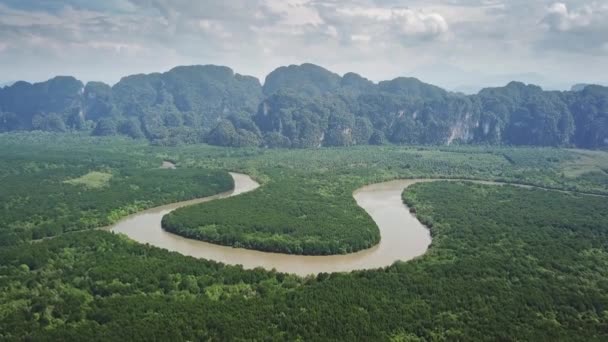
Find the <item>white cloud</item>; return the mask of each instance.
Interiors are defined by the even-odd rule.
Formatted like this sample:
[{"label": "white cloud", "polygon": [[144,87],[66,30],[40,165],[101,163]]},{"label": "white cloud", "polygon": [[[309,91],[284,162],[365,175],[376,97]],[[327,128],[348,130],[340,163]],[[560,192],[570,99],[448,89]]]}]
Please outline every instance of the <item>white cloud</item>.
[{"label": "white cloud", "polygon": [[335,17],[341,17],[343,22],[349,21],[353,24],[351,29],[357,29],[357,24],[362,20],[366,20],[368,25],[381,25],[390,32],[378,32],[378,36],[393,33],[405,37],[422,37],[429,38],[436,37],[448,31],[448,23],[441,14],[434,12],[427,13],[426,11],[406,8],[355,7],[337,7],[335,10]]},{"label": "white cloud", "polygon": [[204,20],[199,20],[198,24],[202,31],[206,33],[214,36],[219,38],[228,39],[232,37],[232,33],[225,28],[221,22],[211,20],[203,19]]},{"label": "white cloud", "polygon": [[[0,76],[9,79],[39,79],[56,74],[73,74],[78,77],[114,82],[124,74],[167,70],[177,64],[226,64],[238,72],[263,77],[277,66],[305,62],[317,63],[341,73],[355,71],[375,80],[405,75],[426,65],[442,64],[469,71],[466,82],[475,83],[476,75],[495,73],[519,74],[532,71],[552,77],[574,78],[587,75],[586,79],[608,74],[608,58],[598,58],[608,56],[608,0],[281,0],[234,0],[212,1],[176,0],[117,0],[98,2],[75,0],[38,1],[34,0],[0,0]],[[460,75],[448,69],[432,78],[437,82],[454,83]],[[426,71],[418,77],[434,76]]]},{"label": "white cloud", "polygon": [[392,21],[400,31],[399,33],[405,36],[428,37],[436,37],[448,32],[448,25],[445,19],[438,13],[428,13],[407,9],[393,10]]},{"label": "white cloud", "polygon": [[607,51],[604,47],[608,42],[608,3],[593,1],[586,4],[576,6],[561,2],[552,3],[546,9],[545,14],[541,21],[541,24],[545,31],[544,36],[539,41],[539,49],[562,50],[566,52],[581,55],[602,55],[606,55]]},{"label": "white cloud", "polygon": [[310,5],[310,0],[267,0],[265,4],[270,10],[280,15],[281,17],[280,24],[293,26],[310,25],[322,25],[323,21],[315,8]]},{"label": "white cloud", "polygon": [[349,17],[363,17],[379,21],[387,21],[391,19],[393,15],[393,10],[389,8],[351,7],[336,7],[336,13],[342,16]]},{"label": "white cloud", "polygon": [[543,20],[544,23],[551,29],[557,31],[568,31],[580,28],[588,27],[593,24],[594,21],[598,15],[599,8],[594,8],[588,5],[582,7],[577,10],[570,10],[565,3],[558,2],[550,5],[547,10],[547,14]]},{"label": "white cloud", "polygon": [[364,42],[366,43],[371,41],[372,37],[368,35],[362,34],[354,34],[356,35],[351,35],[351,37],[350,37],[353,42]]}]

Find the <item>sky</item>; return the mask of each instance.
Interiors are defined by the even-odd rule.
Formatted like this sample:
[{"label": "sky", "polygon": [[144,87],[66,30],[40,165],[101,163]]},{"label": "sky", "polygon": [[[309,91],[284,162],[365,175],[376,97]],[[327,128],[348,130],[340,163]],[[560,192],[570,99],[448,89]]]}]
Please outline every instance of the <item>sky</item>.
[{"label": "sky", "polygon": [[308,62],[317,64],[340,74],[353,71],[375,81],[409,75],[450,89],[473,92],[482,87],[503,85],[512,79],[538,84],[549,89],[567,88],[576,83],[608,84],[608,0],[559,0],[343,0],[214,0],[198,1],[174,0],[0,0],[0,83],[17,80],[40,81],[59,75],[72,75],[84,81],[97,80],[112,84],[128,74],[166,71],[177,65],[204,64],[227,65],[239,73],[258,77],[262,82],[267,74],[279,66]]}]

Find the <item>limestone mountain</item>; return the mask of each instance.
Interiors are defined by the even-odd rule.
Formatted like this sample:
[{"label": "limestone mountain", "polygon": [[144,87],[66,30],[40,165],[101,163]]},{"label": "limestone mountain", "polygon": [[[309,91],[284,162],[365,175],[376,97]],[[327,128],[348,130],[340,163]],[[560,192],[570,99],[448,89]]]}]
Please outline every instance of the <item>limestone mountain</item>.
[{"label": "limestone mountain", "polygon": [[546,91],[537,86],[514,81],[503,87],[487,88],[474,95],[453,93],[414,78],[402,77],[375,83],[355,73],[348,73],[342,76],[314,64],[303,64],[280,67],[267,76],[263,87],[257,78],[237,74],[227,67],[209,65],[201,66],[181,66],[164,73],[140,74],[125,77],[113,86],[98,82],[83,83],[72,77],[56,77],[48,81],[32,84],[22,81],[0,89],[0,132],[19,130],[71,131],[75,130],[88,131],[96,135],[126,135],[136,138],[146,138],[156,144],[207,143],[225,146],[257,146],[302,148],[386,143],[405,144],[494,144],[585,147],[590,148],[608,148],[608,88],[594,85],[578,88],[573,91]]}]

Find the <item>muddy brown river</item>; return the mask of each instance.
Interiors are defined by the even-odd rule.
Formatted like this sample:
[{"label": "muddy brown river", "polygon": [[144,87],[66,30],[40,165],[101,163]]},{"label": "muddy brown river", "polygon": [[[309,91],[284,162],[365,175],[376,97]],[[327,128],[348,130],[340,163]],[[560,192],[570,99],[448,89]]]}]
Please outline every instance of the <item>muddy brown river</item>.
[{"label": "muddy brown river", "polygon": [[[415,179],[390,181],[366,186],[355,191],[353,195],[356,201],[373,219],[379,228],[381,239],[379,244],[367,250],[344,255],[322,256],[312,256],[292,255],[258,251],[219,245],[186,238],[167,232],[161,228],[162,217],[175,209],[186,206],[238,195],[258,188],[259,184],[245,174],[230,173],[236,185],[233,191],[204,198],[171,204],[143,211],[127,217],[112,226],[104,228],[113,232],[125,234],[133,240],[190,256],[216,261],[231,265],[242,265],[246,270],[260,267],[303,276],[325,272],[346,272],[355,270],[372,269],[389,266],[396,261],[407,261],[422,255],[426,252],[431,242],[430,231],[413,216],[402,202],[401,195],[404,189],[415,183],[437,181],[442,179]],[[476,180],[466,180],[475,183],[493,185],[510,185],[528,188],[534,188],[569,193],[573,192],[526,185]],[[174,164],[165,160],[160,168],[175,168]],[[604,195],[586,194],[596,196],[606,197]]]},{"label": "muddy brown river", "polygon": [[[242,265],[246,270],[260,267],[303,276],[325,272],[346,272],[355,270],[372,269],[388,266],[397,261],[407,261],[424,254],[431,243],[430,231],[416,219],[402,202],[401,195],[404,189],[415,183],[436,181],[441,179],[415,179],[390,181],[366,186],[355,191],[353,195],[356,201],[373,219],[379,228],[381,239],[379,244],[367,250],[344,255],[320,256],[312,256],[292,255],[258,251],[214,244],[182,237],[165,231],[161,226],[162,217],[175,209],[186,206],[238,195],[258,188],[259,184],[245,174],[230,173],[236,183],[233,191],[204,198],[172,204],[147,210],[127,217],[107,229],[113,232],[125,234],[133,240],[190,256],[216,261],[231,265]],[[476,183],[494,185],[504,185],[508,184],[488,181],[470,181]],[[510,184],[531,189],[533,186]]]},{"label": "muddy brown river", "polygon": [[431,242],[430,233],[409,211],[402,202],[401,193],[405,187],[422,180],[405,180],[385,182],[364,187],[354,192],[354,197],[359,205],[370,214],[378,226],[381,234],[381,242],[372,248],[352,254],[327,256],[307,256],[272,253],[218,245],[186,238],[167,232],[161,228],[161,220],[164,215],[180,207],[233,196],[256,189],[260,185],[245,174],[230,173],[235,181],[235,189],[231,192],[200,199],[172,204],[147,210],[127,217],[109,228],[113,232],[125,234],[133,240],[190,256],[212,260],[232,265],[241,265],[248,270],[257,267],[302,275],[317,274],[323,272],[343,272],[356,270],[377,268],[390,265],[398,260],[408,260],[424,254]]}]

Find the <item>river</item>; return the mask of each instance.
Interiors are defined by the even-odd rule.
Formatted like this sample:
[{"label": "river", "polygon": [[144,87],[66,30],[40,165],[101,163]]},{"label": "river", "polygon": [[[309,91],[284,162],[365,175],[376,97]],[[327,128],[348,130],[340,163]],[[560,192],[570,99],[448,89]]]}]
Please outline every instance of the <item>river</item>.
[{"label": "river", "polygon": [[368,212],[378,226],[381,234],[381,242],[372,248],[352,254],[325,256],[310,256],[279,254],[218,245],[182,237],[165,231],[161,226],[162,217],[177,208],[236,195],[256,189],[259,185],[246,174],[231,173],[236,185],[233,191],[201,199],[176,203],[147,210],[127,217],[109,228],[113,232],[125,234],[134,240],[144,244],[148,244],[194,257],[212,260],[232,265],[241,265],[248,270],[257,267],[301,275],[317,274],[323,272],[343,272],[356,270],[377,268],[390,265],[398,260],[408,260],[424,254],[431,242],[429,231],[413,216],[402,202],[401,195],[404,188],[418,181],[415,180],[404,180],[381,183],[364,187],[353,193],[358,205]]}]

